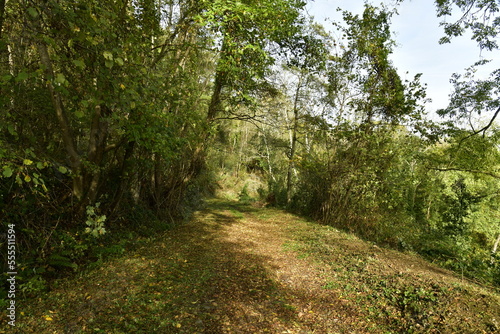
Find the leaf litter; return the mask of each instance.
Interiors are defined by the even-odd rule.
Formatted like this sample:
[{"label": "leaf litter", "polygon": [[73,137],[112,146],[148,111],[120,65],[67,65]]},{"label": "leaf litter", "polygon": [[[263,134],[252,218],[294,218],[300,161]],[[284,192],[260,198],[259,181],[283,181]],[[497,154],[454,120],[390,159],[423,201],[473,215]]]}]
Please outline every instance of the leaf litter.
[{"label": "leaf litter", "polygon": [[382,248],[330,227],[319,225],[275,208],[258,208],[236,202],[213,199],[187,223],[156,237],[136,250],[104,262],[101,267],[73,278],[62,280],[47,293],[35,299],[20,301],[16,328],[0,328],[11,333],[288,333],[500,333],[500,296],[492,289],[466,280],[448,271],[438,268],[416,256]]}]

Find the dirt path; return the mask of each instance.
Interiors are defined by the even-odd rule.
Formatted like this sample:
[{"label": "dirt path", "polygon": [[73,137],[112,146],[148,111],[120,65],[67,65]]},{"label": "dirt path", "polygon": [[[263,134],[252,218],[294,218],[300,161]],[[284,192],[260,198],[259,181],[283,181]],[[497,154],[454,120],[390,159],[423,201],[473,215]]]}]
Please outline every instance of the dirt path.
[{"label": "dirt path", "polygon": [[147,242],[136,251],[104,263],[100,268],[79,278],[62,282],[44,297],[21,306],[16,330],[0,328],[9,333],[305,333],[492,333],[500,329],[500,298],[489,290],[466,282],[415,257],[382,249],[330,228],[322,227],[276,209],[259,209],[237,203],[212,200],[205,209],[197,213],[191,222]]},{"label": "dirt path", "polygon": [[[309,260],[298,258],[296,251],[285,251],[284,246],[289,240],[289,227],[298,220],[294,216],[270,211],[258,213],[248,208],[244,210],[238,209],[242,214],[237,224],[224,226],[218,243],[223,246],[221,251],[229,256],[221,264],[226,270],[228,279],[220,286],[221,290],[218,297],[225,301],[221,314],[227,327],[217,329],[214,333],[228,332],[251,333],[269,332],[274,333],[303,333],[324,332],[328,329],[328,333],[341,332],[349,328],[343,325],[346,316],[356,316],[347,307],[339,305],[337,296],[323,288],[325,281],[320,270]],[[350,328],[349,333],[355,333],[356,329]],[[231,210],[224,211],[230,215]]]}]

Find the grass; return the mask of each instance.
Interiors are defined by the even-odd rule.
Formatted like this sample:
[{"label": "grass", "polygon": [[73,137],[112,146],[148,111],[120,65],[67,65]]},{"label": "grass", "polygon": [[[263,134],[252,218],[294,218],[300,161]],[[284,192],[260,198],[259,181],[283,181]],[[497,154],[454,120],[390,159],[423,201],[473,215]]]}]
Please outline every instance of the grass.
[{"label": "grass", "polygon": [[212,200],[189,223],[141,241],[138,246],[115,252],[112,258],[104,258],[92,268],[53,284],[49,291],[28,299],[19,299],[18,316],[15,329],[6,326],[5,313],[1,318],[0,333],[238,333],[494,333],[500,330],[500,298],[494,290],[466,281],[415,256],[380,248],[334,228],[322,226],[273,208],[258,208],[238,202]]},{"label": "grass", "polygon": [[304,221],[293,225],[289,230],[292,240],[284,245],[284,250],[296,252],[299,258],[308,258],[326,269],[323,275],[325,283],[321,288],[337,293],[339,297],[356,306],[357,311],[368,321],[374,324],[371,330],[375,332],[428,333],[494,333],[500,330],[500,312],[499,295],[494,291],[465,281],[451,273],[435,268],[441,275],[429,270],[431,265],[413,255],[411,256],[380,248],[360,240],[353,236],[330,228]]}]

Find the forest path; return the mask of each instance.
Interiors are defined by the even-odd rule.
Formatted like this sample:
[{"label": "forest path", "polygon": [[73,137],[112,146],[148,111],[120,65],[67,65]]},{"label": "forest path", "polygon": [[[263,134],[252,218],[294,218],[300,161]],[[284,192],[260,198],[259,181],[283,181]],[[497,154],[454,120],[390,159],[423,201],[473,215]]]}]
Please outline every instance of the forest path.
[{"label": "forest path", "polygon": [[500,297],[490,290],[467,282],[416,257],[380,248],[337,230],[311,223],[281,210],[270,208],[255,208],[250,205],[213,199],[207,202],[206,208],[196,213],[190,222],[149,241],[134,251],[106,262],[99,268],[80,277],[63,282],[42,298],[27,305],[19,305],[17,333],[303,333],[493,333],[500,329]]}]

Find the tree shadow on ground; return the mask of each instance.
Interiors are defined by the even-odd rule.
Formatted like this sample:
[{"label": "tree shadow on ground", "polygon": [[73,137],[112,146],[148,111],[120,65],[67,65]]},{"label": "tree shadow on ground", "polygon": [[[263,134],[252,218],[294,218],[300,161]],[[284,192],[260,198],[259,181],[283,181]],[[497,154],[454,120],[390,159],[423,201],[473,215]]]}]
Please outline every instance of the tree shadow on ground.
[{"label": "tree shadow on ground", "polygon": [[[193,221],[168,232],[130,254],[104,263],[102,267],[76,280],[68,281],[24,310],[24,315],[19,318],[15,333],[227,333],[258,333],[262,332],[281,333],[294,328],[293,333],[314,331],[317,326],[317,314],[322,313],[322,318],[335,317],[339,312],[350,316],[357,316],[349,306],[338,302],[338,298],[312,295],[307,289],[299,290],[288,287],[276,281],[270,271],[273,267],[271,257],[253,254],[250,242],[243,240],[237,242],[226,240],[227,227],[241,223],[242,213],[251,213],[259,210],[250,206],[232,202],[216,201],[197,215]],[[301,311],[296,306],[300,305],[310,305],[309,313],[301,317]]]}]

